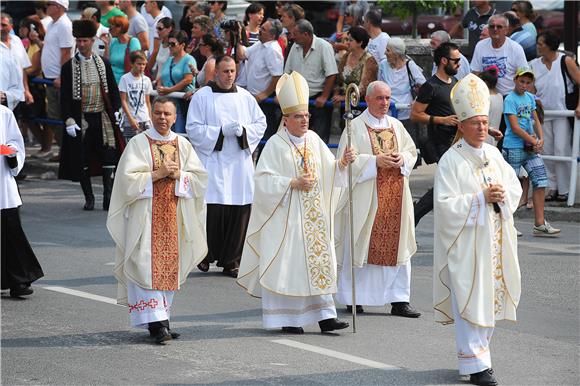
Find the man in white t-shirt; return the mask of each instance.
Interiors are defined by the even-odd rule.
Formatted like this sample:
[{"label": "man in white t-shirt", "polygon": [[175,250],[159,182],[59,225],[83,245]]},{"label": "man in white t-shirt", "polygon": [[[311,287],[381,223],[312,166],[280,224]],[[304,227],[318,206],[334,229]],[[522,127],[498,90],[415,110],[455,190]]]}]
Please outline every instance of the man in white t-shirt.
[{"label": "man in white t-shirt", "polygon": [[22,42],[18,36],[10,33],[13,29],[13,22],[11,16],[3,12],[0,17],[2,26],[0,29],[0,55],[13,57],[17,66],[16,70],[20,73],[18,77],[23,86],[19,87],[24,89],[24,98],[19,101],[33,102],[32,94],[30,93],[28,85],[28,78],[25,69],[31,66],[31,63]]},{"label": "man in white t-shirt", "polygon": [[[45,78],[54,80],[54,85],[46,88],[47,100],[47,117],[53,119],[61,119],[60,102],[60,74],[62,65],[72,58],[75,42],[72,32],[72,23],[66,13],[68,9],[69,0],[55,0],[48,3],[47,8],[47,13],[53,20],[48,26],[44,41],[41,57],[41,66]],[[57,135],[60,144],[62,135],[62,125],[46,125],[52,129],[48,132],[50,136]],[[53,143],[50,137],[48,143]]]},{"label": "man in white t-shirt", "polygon": [[89,6],[84,9],[81,16],[81,19],[91,20],[95,22],[97,26],[97,30],[93,45],[92,52],[97,55],[104,56],[105,43],[99,38],[104,34],[109,34],[109,29],[100,23],[101,13],[99,8]]},{"label": "man in white t-shirt", "polygon": [[140,13],[145,19],[149,28],[149,51],[153,50],[153,39],[158,36],[156,29],[157,22],[161,19],[165,17],[172,18],[172,14],[170,10],[160,2],[152,0],[146,0],[144,4],[141,6]]},{"label": "man in white t-shirt", "polygon": [[259,35],[259,41],[246,50],[246,89],[255,97],[266,117],[267,121],[267,128],[263,139],[268,139],[271,135],[276,134],[278,123],[281,118],[280,112],[276,105],[272,103],[263,103],[263,100],[270,97],[274,93],[277,83],[284,71],[284,60],[282,50],[277,40],[281,33],[283,28],[281,22],[276,19],[269,19],[260,26]]},{"label": "man in white t-shirt", "polygon": [[367,51],[372,54],[377,63],[386,58],[385,53],[390,36],[386,33],[382,31],[382,14],[380,9],[372,9],[365,14],[364,19],[364,27],[369,35],[370,39],[367,45]]},{"label": "man in white t-shirt", "polygon": [[490,37],[482,40],[476,45],[471,62],[471,70],[477,74],[492,65],[496,65],[499,69],[497,87],[497,91],[504,96],[514,89],[514,79],[517,68],[528,66],[523,48],[517,43],[507,37],[508,26],[509,24],[507,18],[502,15],[494,15],[490,17],[488,26]]},{"label": "man in white t-shirt", "polygon": [[119,8],[126,14],[129,19],[129,25],[128,34],[133,37],[136,37],[140,42],[142,51],[149,51],[149,27],[146,20],[144,16],[137,11],[136,6],[137,1],[125,0],[121,0],[119,3]]}]

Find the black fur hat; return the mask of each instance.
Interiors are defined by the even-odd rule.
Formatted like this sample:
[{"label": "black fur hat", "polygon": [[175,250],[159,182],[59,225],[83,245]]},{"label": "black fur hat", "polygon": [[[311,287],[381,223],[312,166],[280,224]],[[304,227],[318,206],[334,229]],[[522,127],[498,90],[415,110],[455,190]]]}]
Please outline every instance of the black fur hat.
[{"label": "black fur hat", "polygon": [[95,22],[91,20],[75,20],[72,24],[72,33],[75,38],[94,38],[96,34],[97,30],[97,26]]}]

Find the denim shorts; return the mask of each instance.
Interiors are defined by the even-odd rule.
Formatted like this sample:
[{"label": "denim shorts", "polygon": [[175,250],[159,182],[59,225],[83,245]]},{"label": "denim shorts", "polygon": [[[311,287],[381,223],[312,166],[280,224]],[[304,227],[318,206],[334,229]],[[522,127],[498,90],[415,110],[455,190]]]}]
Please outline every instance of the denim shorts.
[{"label": "denim shorts", "polygon": [[502,148],[502,154],[504,158],[514,169],[517,175],[519,175],[520,167],[524,167],[532,184],[533,188],[547,188],[548,182],[546,171],[543,160],[538,154],[529,152],[521,148],[516,148],[512,149]]}]

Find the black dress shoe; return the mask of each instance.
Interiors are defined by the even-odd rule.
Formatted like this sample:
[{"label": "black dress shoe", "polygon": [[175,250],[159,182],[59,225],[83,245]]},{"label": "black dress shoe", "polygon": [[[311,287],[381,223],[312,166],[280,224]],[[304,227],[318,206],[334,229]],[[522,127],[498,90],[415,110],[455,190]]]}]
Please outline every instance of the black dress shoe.
[{"label": "black dress shoe", "polygon": [[470,374],[470,383],[475,385],[486,386],[494,386],[499,384],[493,375],[493,369],[487,369],[477,373]]},{"label": "black dress shoe", "polygon": [[170,334],[172,339],[177,339],[182,335],[179,333],[175,332],[171,330],[168,330]]},{"label": "black dress shoe", "polygon": [[166,327],[161,327],[157,332],[154,337],[155,342],[158,344],[164,344],[168,341],[172,339],[172,335],[171,335]]},{"label": "black dress shoe", "polygon": [[409,303],[403,302],[399,302],[395,303],[391,303],[392,305],[391,314],[393,315],[410,318],[417,318],[421,316],[421,313],[412,308]]},{"label": "black dress shoe", "polygon": [[328,332],[336,330],[340,330],[349,327],[349,323],[338,320],[340,319],[334,318],[330,318],[332,319],[326,319],[318,322],[321,330],[321,332]]},{"label": "black dress shoe", "polygon": [[235,269],[224,269],[222,273],[227,276],[234,278],[237,278],[238,276],[239,269],[237,268],[233,268]]},{"label": "black dress shoe", "polygon": [[304,331],[302,327],[282,327],[282,331],[283,333],[296,334],[304,334]]},{"label": "black dress shoe", "polygon": [[92,197],[86,197],[85,200],[85,204],[83,208],[83,209],[87,211],[91,211],[94,210],[94,196]]},{"label": "black dress shoe", "polygon": [[[356,308],[356,312],[357,314],[361,314],[364,313],[364,309],[363,309],[362,305],[357,305]],[[346,308],[347,312],[352,313],[352,307],[351,305],[347,305]]]},{"label": "black dress shoe", "polygon": [[30,285],[24,284],[19,284],[15,286],[10,288],[10,296],[14,298],[30,295],[34,292],[33,291]]}]

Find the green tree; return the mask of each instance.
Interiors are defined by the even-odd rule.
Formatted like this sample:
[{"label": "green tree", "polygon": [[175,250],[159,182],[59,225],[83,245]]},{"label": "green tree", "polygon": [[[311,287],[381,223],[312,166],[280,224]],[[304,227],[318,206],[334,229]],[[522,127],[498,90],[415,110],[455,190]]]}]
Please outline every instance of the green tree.
[{"label": "green tree", "polygon": [[393,15],[398,17],[402,20],[412,16],[412,37],[416,39],[418,34],[417,32],[418,16],[426,11],[431,10],[436,8],[440,8],[447,12],[454,10],[457,7],[463,4],[464,0],[432,1],[400,1],[378,0],[377,5],[383,9],[383,15]]}]

